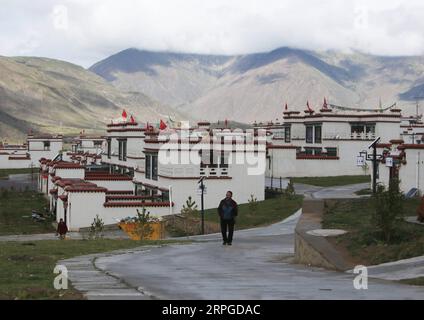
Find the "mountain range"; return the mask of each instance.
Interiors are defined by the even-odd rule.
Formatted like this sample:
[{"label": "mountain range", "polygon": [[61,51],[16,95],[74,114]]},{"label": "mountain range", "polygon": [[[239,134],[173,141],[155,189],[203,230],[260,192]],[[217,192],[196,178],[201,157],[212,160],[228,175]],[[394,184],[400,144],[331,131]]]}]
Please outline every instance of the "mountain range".
[{"label": "mountain range", "polygon": [[111,119],[119,117],[123,109],[142,121],[153,121],[157,122],[159,118],[169,114],[179,118],[178,112],[138,92],[121,92],[102,78],[91,72],[79,66],[67,62],[43,58],[21,57],[12,58],[0,57],[0,141],[5,140],[9,142],[21,142],[29,131],[47,133],[77,134],[83,130],[87,133],[104,133],[106,123],[109,123]]},{"label": "mountain range", "polygon": [[0,57],[0,138],[10,140],[22,140],[28,131],[75,134],[81,131],[103,133],[105,124],[118,116],[124,108],[141,121],[155,122],[169,115],[176,119],[221,120],[227,119],[247,123],[281,118],[282,108],[286,102],[291,110],[304,110],[308,100],[313,109],[320,108],[324,97],[333,104],[362,108],[377,108],[380,104],[384,107],[396,103],[407,114],[416,113],[415,101],[424,98],[424,57],[419,56],[403,57],[384,57],[355,52],[345,53],[333,51],[319,52],[282,47],[269,52],[243,55],[209,55],[127,49],[98,62],[88,69],[67,62],[45,58],[25,57]]},{"label": "mountain range", "polygon": [[124,50],[97,63],[89,69],[123,91],[140,92],[185,114],[189,114],[198,119],[218,120],[226,118],[246,122],[272,120],[281,116],[282,106],[287,102],[290,108],[303,111],[308,100],[313,108],[321,108],[324,96],[333,104],[362,108],[373,108],[389,106],[396,102],[407,113],[415,112],[415,100],[424,97],[424,57],[419,56],[405,57],[385,57],[369,55],[358,52],[344,53],[332,51],[319,52],[282,47],[270,52],[230,56],[189,54],[166,52],[155,52],[133,49]]}]

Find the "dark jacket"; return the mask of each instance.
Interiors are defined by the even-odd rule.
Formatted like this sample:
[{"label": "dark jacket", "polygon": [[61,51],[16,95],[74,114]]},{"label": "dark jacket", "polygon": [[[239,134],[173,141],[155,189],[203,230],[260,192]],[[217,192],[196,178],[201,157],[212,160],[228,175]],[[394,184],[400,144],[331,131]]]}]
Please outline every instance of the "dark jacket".
[{"label": "dark jacket", "polygon": [[[230,204],[232,207],[232,219],[234,219],[238,214],[238,206],[236,202],[232,199],[230,199]],[[218,213],[221,219],[225,218],[224,217],[224,213],[223,208],[227,200],[226,198],[222,200],[221,201],[218,207]]]},{"label": "dark jacket", "polygon": [[65,235],[68,231],[68,230],[67,226],[65,222],[59,222],[58,225],[57,229],[57,233],[61,235]]}]

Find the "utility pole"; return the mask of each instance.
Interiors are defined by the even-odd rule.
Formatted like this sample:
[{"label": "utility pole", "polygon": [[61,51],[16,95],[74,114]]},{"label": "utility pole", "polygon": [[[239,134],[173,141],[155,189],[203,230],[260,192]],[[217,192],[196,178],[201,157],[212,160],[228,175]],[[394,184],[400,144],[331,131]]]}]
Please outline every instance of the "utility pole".
[{"label": "utility pole", "polygon": [[203,235],[205,234],[204,223],[204,196],[205,188],[204,181],[205,177],[202,177],[199,181],[201,192],[201,234]]}]

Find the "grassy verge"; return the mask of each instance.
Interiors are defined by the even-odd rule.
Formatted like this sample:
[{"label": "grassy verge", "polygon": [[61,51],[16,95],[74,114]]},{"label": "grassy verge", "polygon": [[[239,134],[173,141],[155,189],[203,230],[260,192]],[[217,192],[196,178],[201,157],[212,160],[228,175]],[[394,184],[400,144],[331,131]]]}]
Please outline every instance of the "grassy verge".
[{"label": "grassy verge", "polygon": [[360,196],[363,195],[370,195],[372,194],[372,190],[368,188],[364,189],[354,192],[355,194]]},{"label": "grassy verge", "polygon": [[0,179],[3,179],[8,178],[9,175],[14,174],[28,174],[34,172],[34,173],[38,173],[38,172],[37,168],[30,169],[32,168],[23,168],[21,169],[0,169]]},{"label": "grassy verge", "polygon": [[416,278],[400,280],[399,282],[406,284],[420,286],[424,286],[424,277],[420,277]]},{"label": "grassy verge", "polygon": [[[239,213],[237,219],[237,229],[244,229],[268,225],[282,220],[293,214],[301,208],[303,197],[299,196],[293,196],[290,200],[281,196],[257,202],[256,206],[248,204],[243,204],[239,205]],[[219,223],[219,218],[217,213],[217,209],[205,210],[205,220],[209,222]]]},{"label": "grassy verge", "polygon": [[54,230],[51,224],[53,220],[47,220],[44,222],[34,222],[31,217],[31,212],[33,209],[39,212],[44,212],[44,209],[47,205],[47,201],[42,194],[29,191],[27,192],[22,192],[2,190],[0,193],[0,235],[23,234],[30,234],[54,232]]},{"label": "grassy verge", "polygon": [[317,186],[323,187],[340,186],[346,185],[363,183],[370,182],[370,176],[358,175],[351,176],[346,176],[324,177],[299,177],[291,178],[292,182]]},{"label": "grassy verge", "polygon": [[[330,228],[343,229],[349,231],[348,233],[339,237],[330,240],[343,251],[348,253],[354,263],[358,264],[371,265],[377,264],[424,255],[424,229],[422,226],[409,223],[403,221],[399,221],[391,242],[387,244],[379,240],[378,232],[372,223],[373,207],[370,199],[356,199],[354,200],[342,200],[331,202],[327,202],[328,206],[326,212],[323,217],[323,228]],[[414,212],[418,199],[408,199],[405,206],[406,212]]]},{"label": "grassy verge", "polygon": [[89,254],[98,253],[121,249],[132,248],[144,245],[161,244],[169,243],[171,241],[142,241],[120,240],[110,240],[105,239],[99,240],[40,241],[23,243],[17,242],[0,242],[0,299],[83,299],[82,295],[77,291],[71,287],[67,290],[56,291],[53,286],[53,281],[56,275],[53,271],[58,260]]}]

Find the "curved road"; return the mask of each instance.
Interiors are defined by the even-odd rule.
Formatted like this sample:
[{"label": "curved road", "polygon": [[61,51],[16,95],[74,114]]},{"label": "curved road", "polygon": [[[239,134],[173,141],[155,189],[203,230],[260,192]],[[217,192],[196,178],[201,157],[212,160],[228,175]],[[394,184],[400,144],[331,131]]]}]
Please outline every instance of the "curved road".
[{"label": "curved road", "polygon": [[219,235],[192,237],[199,242],[185,245],[172,245],[124,254],[100,257],[95,260],[96,267],[153,298],[164,299],[424,299],[424,288],[404,285],[384,280],[369,279],[368,290],[356,290],[353,286],[354,274],[334,272],[292,264],[294,228],[300,212],[280,223],[267,227],[236,232],[233,246],[222,246]]}]

